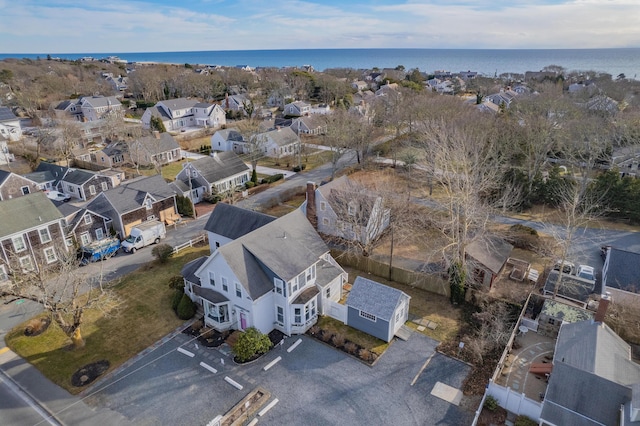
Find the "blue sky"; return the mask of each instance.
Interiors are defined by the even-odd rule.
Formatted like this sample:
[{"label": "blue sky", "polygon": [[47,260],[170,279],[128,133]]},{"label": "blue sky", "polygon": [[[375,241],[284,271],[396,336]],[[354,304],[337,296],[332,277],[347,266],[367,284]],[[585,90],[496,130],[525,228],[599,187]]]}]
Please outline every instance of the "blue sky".
[{"label": "blue sky", "polygon": [[79,53],[167,51],[340,48],[582,48],[640,47],[640,0],[324,0],[320,1],[274,0],[84,0],[0,0],[0,53]]}]

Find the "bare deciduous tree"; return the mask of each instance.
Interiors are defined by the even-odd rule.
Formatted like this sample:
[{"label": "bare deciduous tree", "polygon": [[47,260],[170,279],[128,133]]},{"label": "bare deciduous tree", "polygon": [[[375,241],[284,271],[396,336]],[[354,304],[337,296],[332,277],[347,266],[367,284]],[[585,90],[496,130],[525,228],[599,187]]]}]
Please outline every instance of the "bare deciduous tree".
[{"label": "bare deciduous tree", "polygon": [[14,256],[10,257],[8,264],[10,279],[0,290],[0,296],[26,299],[38,303],[51,315],[52,319],[71,340],[74,347],[79,348],[84,347],[84,339],[82,335],[81,328],[85,314],[90,310],[95,309],[106,311],[113,309],[117,303],[114,293],[103,285],[103,278],[101,273],[91,277],[80,269],[74,253],[68,253],[60,250],[56,253],[57,261],[47,266],[47,259],[31,259],[29,263],[21,262]]}]

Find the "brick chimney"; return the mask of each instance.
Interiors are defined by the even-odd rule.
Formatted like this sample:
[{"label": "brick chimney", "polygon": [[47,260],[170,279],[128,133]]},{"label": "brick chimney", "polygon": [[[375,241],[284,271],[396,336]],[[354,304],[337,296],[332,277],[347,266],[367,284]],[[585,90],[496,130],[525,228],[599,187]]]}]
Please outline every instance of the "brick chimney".
[{"label": "brick chimney", "polygon": [[306,212],[307,218],[313,227],[317,230],[317,219],[316,208],[315,201],[316,203],[315,195],[316,185],[312,182],[307,182],[306,197],[307,203],[306,208]]},{"label": "brick chimney", "polygon": [[610,293],[608,292],[602,295],[594,319],[594,321],[598,323],[603,323],[611,300]]}]

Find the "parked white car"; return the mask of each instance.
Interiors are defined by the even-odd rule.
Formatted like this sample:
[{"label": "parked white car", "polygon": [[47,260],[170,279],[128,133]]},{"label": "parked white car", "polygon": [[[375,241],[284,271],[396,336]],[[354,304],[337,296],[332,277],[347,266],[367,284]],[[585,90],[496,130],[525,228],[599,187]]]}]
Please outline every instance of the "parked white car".
[{"label": "parked white car", "polygon": [[54,190],[48,190],[50,191],[45,191],[47,197],[52,200],[55,201],[61,201],[66,202],[70,200],[72,198],[68,195]]},{"label": "parked white car", "polygon": [[592,266],[584,265],[579,265],[577,269],[577,273],[576,274],[578,277],[586,279],[591,281],[595,281],[595,274],[594,269]]}]

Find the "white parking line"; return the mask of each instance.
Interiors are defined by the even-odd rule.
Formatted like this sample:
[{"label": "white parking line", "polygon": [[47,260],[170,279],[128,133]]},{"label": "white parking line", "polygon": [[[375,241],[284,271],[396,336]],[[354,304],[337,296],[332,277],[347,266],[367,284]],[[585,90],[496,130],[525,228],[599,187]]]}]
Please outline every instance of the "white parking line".
[{"label": "white parking line", "polygon": [[258,416],[262,417],[263,416],[280,401],[276,398],[274,400],[261,410],[258,414]]},{"label": "white parking line", "polygon": [[266,371],[270,369],[272,367],[282,359],[279,355],[277,358],[276,358],[265,366],[264,368],[263,366],[263,370]]},{"label": "white parking line", "polygon": [[211,366],[203,362],[200,362],[200,366],[201,366],[206,369],[215,374],[216,372],[217,374],[217,370]]},{"label": "white parking line", "polygon": [[183,353],[183,354],[193,358],[195,355],[195,354],[182,348],[183,347],[178,347],[177,350],[178,352]]},{"label": "white parking line", "polygon": [[227,376],[225,376],[224,380],[233,386],[240,390],[244,389],[242,388],[244,387],[232,379]]},{"label": "white parking line", "polygon": [[297,340],[297,341],[290,346],[287,350],[288,353],[292,352],[300,343],[301,345],[302,340],[300,339]]}]

